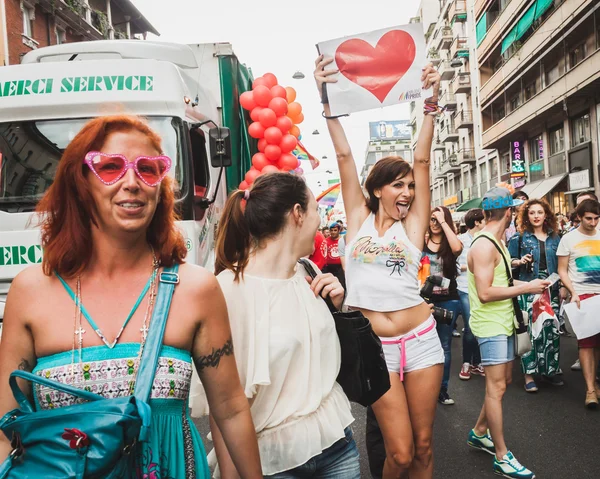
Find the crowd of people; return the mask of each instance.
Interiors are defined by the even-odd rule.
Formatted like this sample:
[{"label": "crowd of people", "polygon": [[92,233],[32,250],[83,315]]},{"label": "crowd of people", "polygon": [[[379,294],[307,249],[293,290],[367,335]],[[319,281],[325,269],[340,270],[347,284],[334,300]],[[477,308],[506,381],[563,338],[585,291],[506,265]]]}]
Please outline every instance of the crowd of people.
[{"label": "crowd of people", "polygon": [[[579,306],[600,291],[600,204],[592,193],[580,194],[570,227],[553,213],[545,200],[525,197],[500,184],[484,194],[481,208],[469,210],[464,218],[464,230],[458,230],[447,207],[431,208],[430,158],[441,75],[430,65],[422,70],[423,88],[433,88],[433,96],[425,101],[425,114],[412,165],[395,155],[376,162],[362,188],[342,123],[329,111],[324,85],[336,81],[336,71],[324,69],[333,59],[317,58],[315,76],[339,166],[346,219],[322,227],[317,202],[302,178],[286,173],[263,174],[248,190],[231,193],[224,208],[216,241],[214,274],[184,261],[186,246],[176,225],[169,159],[162,154],[161,139],[142,120],[121,115],[91,120],[66,148],[53,183],[37,210],[42,214],[43,265],[27,269],[16,277],[8,295],[0,353],[0,405],[2,414],[19,406],[7,387],[12,370],[31,371],[41,379],[34,386],[22,384],[23,390],[34,397],[37,409],[49,412],[81,404],[77,397],[51,390],[51,380],[111,399],[131,395],[137,381],[156,374],[148,401],[152,422],[123,477],[208,478],[360,478],[360,458],[351,427],[354,420],[347,395],[337,380],[343,358],[332,312],[355,311],[363,314],[379,339],[390,382],[385,393],[368,407],[367,449],[373,476],[385,478],[433,478],[433,428],[437,406],[455,404],[450,394],[451,338],[461,336],[456,321],[463,318],[461,381],[476,375],[485,377],[485,397],[477,423],[459,439],[493,456],[491,469],[504,477],[530,479],[536,475],[517,460],[504,441],[502,398],[512,380],[512,366],[524,338],[517,334],[521,310],[533,318],[535,301],[548,292],[554,312],[541,325],[528,321],[529,351],[519,356],[525,392],[534,393],[540,379],[560,387],[560,339],[566,331],[562,306],[570,302]],[[155,372],[143,368],[144,346],[152,328],[154,299],[164,283],[177,284],[171,304],[159,312],[168,316]],[[600,358],[600,334],[578,340],[580,365],[586,384],[585,407],[597,408],[600,394],[596,380]],[[192,390],[194,412],[209,414],[214,449],[207,457],[187,404]],[[12,462],[21,449],[18,436],[0,438],[0,455]],[[81,454],[90,442],[83,433],[70,446]],[[194,362],[199,380],[192,378]]]}]

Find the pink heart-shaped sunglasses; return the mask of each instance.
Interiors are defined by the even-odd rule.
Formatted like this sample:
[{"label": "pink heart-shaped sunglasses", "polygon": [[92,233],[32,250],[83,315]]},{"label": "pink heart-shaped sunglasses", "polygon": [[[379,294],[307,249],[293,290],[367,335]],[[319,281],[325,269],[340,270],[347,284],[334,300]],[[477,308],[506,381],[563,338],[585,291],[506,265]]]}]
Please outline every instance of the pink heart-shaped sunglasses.
[{"label": "pink heart-shaped sunglasses", "polygon": [[173,161],[168,157],[163,155],[159,156],[140,156],[130,162],[125,156],[118,154],[111,154],[94,151],[90,151],[85,156],[84,161],[99,180],[107,186],[114,184],[124,176],[128,169],[133,169],[137,176],[148,186],[155,187],[164,179],[171,167]]}]

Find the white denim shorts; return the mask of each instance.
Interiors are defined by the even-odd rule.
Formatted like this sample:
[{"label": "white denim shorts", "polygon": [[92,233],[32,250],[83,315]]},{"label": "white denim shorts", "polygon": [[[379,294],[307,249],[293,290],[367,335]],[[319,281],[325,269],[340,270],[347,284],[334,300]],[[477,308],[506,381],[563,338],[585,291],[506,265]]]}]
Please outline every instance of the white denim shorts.
[{"label": "white denim shorts", "polygon": [[398,373],[402,382],[403,381],[405,372],[428,368],[437,364],[443,364],[445,359],[444,352],[436,328],[436,322],[431,315],[428,320],[413,330],[404,335],[396,337],[380,337],[388,371]]}]

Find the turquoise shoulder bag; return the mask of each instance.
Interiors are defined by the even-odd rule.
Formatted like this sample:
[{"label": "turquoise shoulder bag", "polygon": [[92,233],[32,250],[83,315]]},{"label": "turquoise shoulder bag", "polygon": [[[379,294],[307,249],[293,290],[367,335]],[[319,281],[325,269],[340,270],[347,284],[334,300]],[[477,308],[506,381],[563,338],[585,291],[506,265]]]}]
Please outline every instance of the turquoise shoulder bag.
[{"label": "turquoise shoulder bag", "polygon": [[[12,451],[9,456],[0,466],[0,479],[37,479],[44,478],[105,479],[128,478],[135,476],[135,457],[138,443],[150,440],[151,409],[148,404],[175,285],[179,283],[178,264],[161,272],[156,300],[148,335],[140,363],[133,396],[110,399],[23,371],[15,371],[11,374],[9,383],[19,407],[6,414],[0,421],[0,429],[12,443]],[[55,409],[36,411],[18,385],[17,378],[43,385],[87,401],[83,403]]]}]

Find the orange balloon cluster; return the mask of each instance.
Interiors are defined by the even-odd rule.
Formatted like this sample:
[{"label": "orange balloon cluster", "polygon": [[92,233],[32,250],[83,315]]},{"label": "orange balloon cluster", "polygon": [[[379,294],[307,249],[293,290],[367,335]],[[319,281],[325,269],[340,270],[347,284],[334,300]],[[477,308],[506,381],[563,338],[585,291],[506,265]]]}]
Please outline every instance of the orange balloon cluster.
[{"label": "orange balloon cluster", "polygon": [[252,158],[252,168],[246,173],[244,181],[240,182],[239,189],[244,190],[250,187],[259,175],[282,171],[293,171],[300,167],[300,161],[291,153],[297,147],[300,130],[297,125],[303,122],[304,118],[302,107],[296,100],[296,91],[291,87],[284,87],[278,84],[276,76],[270,72],[264,75],[254,80],[251,91],[242,93],[239,100],[242,107],[250,112],[251,123],[248,127],[248,132],[250,136],[258,140],[258,151]]}]

